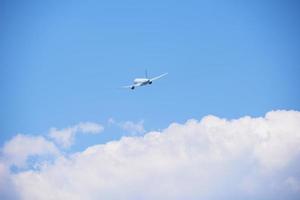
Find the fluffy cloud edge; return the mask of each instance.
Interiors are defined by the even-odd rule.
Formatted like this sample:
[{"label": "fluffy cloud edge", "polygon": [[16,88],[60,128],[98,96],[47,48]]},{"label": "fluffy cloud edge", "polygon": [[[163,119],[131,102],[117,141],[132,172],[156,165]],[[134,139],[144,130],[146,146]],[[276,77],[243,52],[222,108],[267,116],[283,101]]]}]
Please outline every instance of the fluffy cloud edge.
[{"label": "fluffy cloud edge", "polygon": [[77,124],[67,128],[62,129],[52,128],[50,130],[48,136],[52,139],[53,139],[55,143],[64,148],[68,148],[74,144],[74,142],[76,134],[80,133],[91,134],[98,134],[102,132],[103,132],[104,128],[103,125],[97,123],[91,122],[81,122]]},{"label": "fluffy cloud edge", "polygon": [[132,136],[136,136],[140,135],[140,136],[146,133],[146,131],[144,127],[144,120],[140,120],[136,122],[132,121],[124,121],[118,122],[113,119],[114,118],[109,118],[108,120],[108,124],[111,125],[115,125],[121,129],[122,130],[128,133]]},{"label": "fluffy cloud edge", "polygon": [[299,186],[300,176],[295,168],[299,167],[300,139],[300,112],[279,110],[269,112],[263,117],[254,118],[248,117],[243,117],[239,119],[231,120],[222,119],[215,116],[206,116],[199,121],[192,119],[183,124],[173,123],[167,128],[160,132],[149,132],[142,136],[136,136],[124,137],[120,140],[92,146],[81,152],[68,155],[59,155],[54,163],[47,163],[37,170],[28,170],[17,173],[5,173],[14,187],[19,193],[21,199],[129,199],[219,199],[236,197],[240,199],[249,198],[269,198],[276,199],[276,193],[280,192],[285,198],[294,199],[300,195]]},{"label": "fluffy cloud edge", "polygon": [[42,136],[35,136],[19,134],[15,136],[11,139],[11,140],[5,143],[3,148],[2,149],[2,155],[3,153],[2,159],[4,163],[9,166],[15,166],[19,168],[26,168],[28,164],[27,162],[29,157],[34,156],[56,156],[60,155],[60,152],[56,145]]}]

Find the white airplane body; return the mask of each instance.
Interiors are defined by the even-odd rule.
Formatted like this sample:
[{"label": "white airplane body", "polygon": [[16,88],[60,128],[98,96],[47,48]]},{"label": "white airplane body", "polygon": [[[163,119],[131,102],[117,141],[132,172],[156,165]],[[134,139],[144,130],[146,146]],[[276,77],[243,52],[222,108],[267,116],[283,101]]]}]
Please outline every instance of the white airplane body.
[{"label": "white airplane body", "polygon": [[[150,78],[138,78],[134,79],[133,84],[128,86],[122,86],[125,88],[129,88],[133,90],[134,89],[137,87],[149,85],[151,85],[153,81],[157,80],[157,79],[161,78],[169,73],[165,73],[163,74],[162,74],[156,77],[149,79]],[[146,72],[146,77],[147,77],[147,73]]]}]

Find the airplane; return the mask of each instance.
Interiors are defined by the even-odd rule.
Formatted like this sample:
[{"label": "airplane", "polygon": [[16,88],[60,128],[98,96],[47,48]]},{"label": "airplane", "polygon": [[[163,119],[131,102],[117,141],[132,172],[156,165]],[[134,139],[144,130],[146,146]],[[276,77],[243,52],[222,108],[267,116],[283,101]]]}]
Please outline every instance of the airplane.
[{"label": "airplane", "polygon": [[148,78],[148,75],[146,70],[145,74],[145,78],[138,78],[134,79],[133,84],[128,86],[123,86],[123,88],[129,88],[133,90],[137,87],[149,85],[151,85],[153,81],[154,81],[163,77],[164,76],[165,76],[169,73],[165,73],[153,78]]}]

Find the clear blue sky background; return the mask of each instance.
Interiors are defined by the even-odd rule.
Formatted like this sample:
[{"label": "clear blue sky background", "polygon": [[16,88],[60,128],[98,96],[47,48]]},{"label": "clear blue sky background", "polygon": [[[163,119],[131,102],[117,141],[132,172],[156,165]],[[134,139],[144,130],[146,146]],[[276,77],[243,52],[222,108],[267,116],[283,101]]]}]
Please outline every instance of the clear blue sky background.
[{"label": "clear blue sky background", "polygon": [[[300,110],[300,4],[296,1],[157,1],[4,1],[0,2],[0,121],[0,145],[17,133],[34,134],[46,133],[50,127],[64,128],[82,121],[98,122],[105,125],[110,117],[120,121],[135,121],[144,120],[146,130],[155,130],[164,128],[172,122],[182,122],[191,118],[201,119],[205,115],[211,114],[227,118],[237,118],[245,115],[262,116],[268,111],[278,109],[291,109]],[[169,71],[167,77],[156,82],[150,87],[140,88],[134,91],[118,89],[121,85],[129,85],[134,77],[143,76],[146,68],[152,76]],[[103,134],[84,139],[81,147],[94,143],[102,143],[119,137],[123,134],[118,130],[107,128]]]}]

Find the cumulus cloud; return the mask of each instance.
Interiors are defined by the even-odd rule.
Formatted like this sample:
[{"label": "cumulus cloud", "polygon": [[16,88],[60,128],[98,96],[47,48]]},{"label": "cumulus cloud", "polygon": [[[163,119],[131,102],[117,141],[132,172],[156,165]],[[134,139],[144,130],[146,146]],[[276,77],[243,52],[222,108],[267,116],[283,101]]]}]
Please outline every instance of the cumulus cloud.
[{"label": "cumulus cloud", "polygon": [[65,148],[70,147],[74,142],[75,135],[80,132],[83,133],[93,134],[97,134],[103,131],[104,129],[105,128],[101,125],[96,123],[88,122],[86,122],[82,123],[82,122],[78,124],[67,128],[61,129],[59,130],[55,128],[51,128],[49,132],[49,137],[51,138],[58,144]]},{"label": "cumulus cloud", "polygon": [[15,187],[13,183],[12,182],[11,176],[8,165],[0,162],[0,199],[6,200],[19,199],[18,196],[18,191],[15,191]]},{"label": "cumulus cloud", "polygon": [[289,188],[295,192],[300,192],[300,180],[297,179],[293,177],[288,177],[284,182]]},{"label": "cumulus cloud", "polygon": [[144,126],[144,122],[142,121],[137,122],[137,123],[130,121],[126,121],[124,122],[123,122],[119,124],[122,129],[129,132],[129,133],[133,135],[142,134],[145,132]]},{"label": "cumulus cloud", "polygon": [[109,118],[108,120],[108,124],[111,125],[116,125],[123,130],[127,132],[131,135],[133,136],[138,135],[140,135],[146,132],[144,126],[144,122],[145,121],[141,120],[137,122],[130,121],[120,122],[116,122],[113,118]]},{"label": "cumulus cloud", "polygon": [[18,134],[5,144],[2,150],[2,161],[6,163],[9,167],[13,165],[17,167],[22,168],[27,167],[27,163],[28,159],[32,156],[38,157],[43,156],[55,156],[59,155],[59,151],[56,147],[52,142],[46,140],[44,137],[40,136],[33,136]]},{"label": "cumulus cloud", "polygon": [[90,122],[85,122],[83,123],[79,123],[79,124],[75,126],[78,130],[79,131],[83,133],[96,134],[100,133],[101,132],[105,129],[104,128],[102,125],[96,123]]},{"label": "cumulus cloud", "polygon": [[142,199],[250,199],[298,199],[300,194],[299,187],[299,169],[300,137],[300,112],[292,111],[271,111],[264,117],[257,118],[245,117],[234,120],[227,120],[212,116],[208,116],[199,121],[192,119],[183,124],[174,123],[161,132],[150,132],[140,137],[124,137],[118,141],[114,141],[104,144],[92,146],[81,152],[64,156],[59,154],[54,163],[43,164],[38,170],[27,170],[15,173],[10,172],[9,176],[14,189],[22,199]]}]

